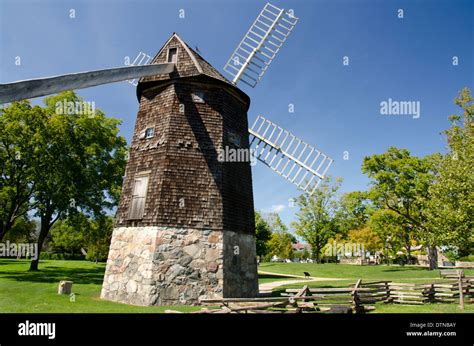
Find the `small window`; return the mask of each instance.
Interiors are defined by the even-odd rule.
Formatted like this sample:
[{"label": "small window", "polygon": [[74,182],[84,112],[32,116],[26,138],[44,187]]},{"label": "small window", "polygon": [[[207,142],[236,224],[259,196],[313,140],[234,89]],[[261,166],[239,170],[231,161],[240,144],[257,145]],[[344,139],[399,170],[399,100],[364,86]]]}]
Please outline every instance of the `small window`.
[{"label": "small window", "polygon": [[130,209],[129,218],[132,219],[142,219],[144,213],[146,196],[148,181],[148,176],[140,176],[135,178],[133,192]]},{"label": "small window", "polygon": [[241,145],[241,138],[237,133],[230,131],[228,133],[228,139],[230,143],[238,147],[242,146]]},{"label": "small window", "polygon": [[193,102],[200,103],[204,103],[204,92],[200,91],[199,91],[192,93],[192,98]]},{"label": "small window", "polygon": [[171,63],[177,63],[177,48],[169,48],[168,53],[168,57],[167,61]]},{"label": "small window", "polygon": [[150,127],[145,130],[145,138],[152,138],[154,135],[154,127]]}]

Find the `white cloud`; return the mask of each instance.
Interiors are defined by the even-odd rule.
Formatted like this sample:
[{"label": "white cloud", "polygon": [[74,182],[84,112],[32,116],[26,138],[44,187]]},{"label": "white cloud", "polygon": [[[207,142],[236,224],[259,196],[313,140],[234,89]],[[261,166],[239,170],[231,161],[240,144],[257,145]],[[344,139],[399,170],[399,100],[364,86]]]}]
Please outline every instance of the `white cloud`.
[{"label": "white cloud", "polygon": [[286,207],[287,206],[283,204],[279,204],[277,205],[272,205],[270,209],[269,207],[269,212],[274,212],[279,213],[283,211]]}]

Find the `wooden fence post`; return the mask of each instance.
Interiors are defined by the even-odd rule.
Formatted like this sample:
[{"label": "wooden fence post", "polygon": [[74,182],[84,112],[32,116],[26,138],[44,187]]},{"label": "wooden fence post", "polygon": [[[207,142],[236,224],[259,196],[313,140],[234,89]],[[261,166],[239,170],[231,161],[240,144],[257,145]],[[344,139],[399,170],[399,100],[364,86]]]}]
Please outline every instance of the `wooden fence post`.
[{"label": "wooden fence post", "polygon": [[385,284],[386,297],[385,302],[388,303],[390,302],[390,286],[388,281],[386,281]]},{"label": "wooden fence post", "polygon": [[[356,312],[360,312],[360,302],[359,297],[357,291],[360,285],[362,280],[360,279],[357,281],[352,292],[353,298],[352,298],[355,309]],[[363,311],[363,306],[362,309]]]},{"label": "wooden fence post", "polygon": [[462,277],[459,273],[458,278],[459,294],[459,298],[460,306],[461,310],[464,310],[464,303],[463,288]]}]

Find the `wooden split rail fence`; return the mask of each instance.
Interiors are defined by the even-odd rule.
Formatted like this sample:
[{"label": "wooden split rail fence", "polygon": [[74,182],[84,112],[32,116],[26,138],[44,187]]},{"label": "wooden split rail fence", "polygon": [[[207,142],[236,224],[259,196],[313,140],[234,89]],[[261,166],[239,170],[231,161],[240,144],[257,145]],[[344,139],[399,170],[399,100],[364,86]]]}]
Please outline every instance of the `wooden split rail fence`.
[{"label": "wooden split rail fence", "polygon": [[[474,303],[474,280],[469,278],[462,278],[459,280],[446,280],[430,283],[396,283],[388,281],[371,282],[361,283],[361,287],[374,289],[371,293],[367,293],[361,292],[360,296],[388,303],[394,303],[420,305],[427,303],[456,303],[460,301],[461,292],[463,296],[462,302]],[[459,288],[462,284],[462,289]]]},{"label": "wooden split rail fence", "polygon": [[204,305],[219,305],[219,309],[209,309],[205,308],[196,313],[315,313],[319,312],[340,313],[364,313],[375,309],[375,307],[367,305],[376,301],[376,300],[364,296],[363,293],[371,293],[374,289],[360,287],[361,280],[358,281],[354,287],[330,288],[309,288],[306,286],[300,289],[288,289],[279,297],[241,298],[206,299],[200,301]]},{"label": "wooden split rail fence", "polygon": [[[201,299],[201,304],[214,306],[210,308],[205,307],[195,313],[314,313],[319,312],[342,313],[363,313],[374,310],[376,302],[420,305],[430,303],[460,303],[462,309],[465,303],[474,303],[474,278],[458,274],[457,278],[447,273],[440,273],[445,278],[432,283],[396,283],[389,281],[362,282],[361,278],[355,284],[348,287],[333,287],[309,288],[305,286],[300,289],[287,289],[278,297],[239,298]],[[179,311],[167,310],[166,313],[177,313]]]},{"label": "wooden split rail fence", "polygon": [[[298,302],[298,306],[302,308],[308,308],[323,312],[362,313],[376,309],[374,308],[376,307],[368,305],[376,302],[376,300],[368,296],[374,290],[371,288],[360,287],[361,280],[358,280],[354,287],[328,288],[307,288],[306,292],[303,296],[304,300]],[[299,289],[288,289],[281,295],[291,297],[289,298],[296,297],[299,292]]]}]

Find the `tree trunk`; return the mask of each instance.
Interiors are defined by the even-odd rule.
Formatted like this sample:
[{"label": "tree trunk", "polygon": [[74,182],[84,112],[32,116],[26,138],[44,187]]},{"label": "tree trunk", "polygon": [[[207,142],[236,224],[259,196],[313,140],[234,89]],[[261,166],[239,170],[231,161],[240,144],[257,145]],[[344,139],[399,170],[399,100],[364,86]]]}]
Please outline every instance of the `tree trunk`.
[{"label": "tree trunk", "polygon": [[317,264],[321,263],[320,253],[319,249],[317,249],[316,254],[316,263],[319,263]]},{"label": "tree trunk", "polygon": [[0,234],[0,241],[2,241],[6,234],[12,229],[13,223],[9,222],[7,222],[6,225],[4,224],[1,225]]},{"label": "tree trunk", "polygon": [[47,214],[41,217],[41,223],[40,232],[37,243],[37,257],[31,261],[29,271],[38,271],[38,267],[40,254],[42,249],[42,247],[51,227],[51,224],[52,214]]},{"label": "tree trunk", "polygon": [[429,246],[428,248],[428,252],[429,270],[439,269],[438,268],[438,261],[437,250],[436,246]]},{"label": "tree trunk", "polygon": [[407,254],[407,264],[411,264],[411,247],[412,246],[409,245],[405,246],[405,247]]}]

